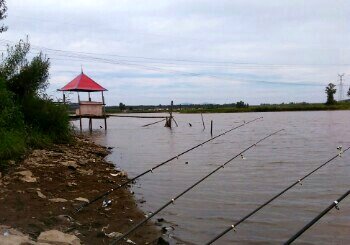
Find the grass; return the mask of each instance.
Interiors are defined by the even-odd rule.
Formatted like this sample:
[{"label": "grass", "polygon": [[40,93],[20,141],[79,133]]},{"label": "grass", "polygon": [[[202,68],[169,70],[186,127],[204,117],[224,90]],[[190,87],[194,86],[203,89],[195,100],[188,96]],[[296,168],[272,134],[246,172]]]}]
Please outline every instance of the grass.
[{"label": "grass", "polygon": [[[312,111],[335,110],[350,110],[350,101],[346,101],[342,102],[339,102],[332,105],[328,105],[321,103],[310,103],[302,102],[304,103],[274,104],[265,104],[249,106],[245,103],[244,106],[237,106],[237,104],[225,104],[221,105],[217,104],[204,104],[178,105],[174,105],[173,110],[174,112],[187,113],[231,113],[254,112],[268,112],[291,111]],[[170,106],[156,106],[127,106],[126,110],[122,111],[116,106],[110,106],[106,107],[106,113],[152,113],[169,112]]]},{"label": "grass", "polygon": [[1,130],[0,133],[0,169],[3,169],[7,167],[7,161],[10,159],[16,160],[25,153],[26,149],[26,144],[25,137],[23,137],[24,132],[16,130],[6,131]]},{"label": "grass", "polygon": [[313,111],[336,110],[350,110],[350,102],[342,102],[331,105],[329,105],[318,103],[311,103],[313,104],[305,103],[281,104],[266,105],[268,104],[238,108],[236,107],[231,107],[205,108],[205,106],[201,107],[193,108],[188,108],[180,110],[179,112],[184,113],[231,113],[254,112],[269,112],[292,111]]}]

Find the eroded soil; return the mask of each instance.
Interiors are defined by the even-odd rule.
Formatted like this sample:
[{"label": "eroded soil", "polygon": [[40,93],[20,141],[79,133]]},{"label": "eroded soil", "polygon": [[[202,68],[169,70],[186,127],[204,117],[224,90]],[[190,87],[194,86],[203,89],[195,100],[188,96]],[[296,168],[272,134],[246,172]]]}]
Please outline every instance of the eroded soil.
[{"label": "eroded soil", "polygon": [[[83,138],[77,138],[75,143],[67,145],[58,145],[42,150],[35,150],[21,163],[12,166],[8,172],[0,177],[0,224],[12,227],[30,236],[34,240],[39,236],[40,232],[53,229],[76,235],[84,244],[108,244],[114,235],[118,233],[123,233],[144,218],[144,214],[139,210],[133,197],[128,189],[122,189],[114,192],[107,198],[112,201],[110,206],[103,208],[100,200],[78,213],[73,213],[75,209],[84,203],[84,199],[90,200],[120,183],[127,180],[126,174],[115,170],[114,165],[105,161],[104,157],[109,153],[105,147],[99,146]],[[138,244],[156,244],[156,240],[161,235],[152,223],[144,225],[129,238]]]}]

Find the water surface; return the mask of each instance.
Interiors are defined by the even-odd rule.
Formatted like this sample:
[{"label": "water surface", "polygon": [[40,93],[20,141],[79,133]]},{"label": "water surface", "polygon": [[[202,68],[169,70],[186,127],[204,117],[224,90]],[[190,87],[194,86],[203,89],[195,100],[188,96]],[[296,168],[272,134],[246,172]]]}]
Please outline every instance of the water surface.
[{"label": "water surface", "polygon": [[[213,141],[193,151],[139,179],[133,188],[137,199],[147,201],[139,206],[147,213],[155,210],[202,177],[256,141],[277,130],[284,128],[283,132],[264,141],[244,154],[245,159],[238,158],[200,184],[156,216],[164,218],[176,229],[168,234],[173,237],[173,244],[181,240],[188,244],[203,244],[277,193],[316,167],[337,154],[336,146],[350,146],[350,111],[325,111],[323,112],[294,112],[215,114],[204,114],[207,129],[203,130],[200,114],[174,114],[179,126],[172,129],[164,128],[162,123],[144,128],[140,126],[158,120],[156,119],[113,118],[108,119],[108,133],[98,131],[93,133],[93,139],[100,144],[115,147],[109,158],[118,167],[126,171],[132,177],[177,154],[201,142],[210,138],[210,120],[214,120],[214,136],[244,122],[262,116],[263,120],[247,125]],[[286,240],[333,201],[349,189],[350,178],[350,151],[316,173],[237,227],[236,232],[229,232],[215,244],[229,244],[233,243],[246,244],[279,244]],[[333,210],[296,241],[303,244],[350,244],[350,197],[340,204],[340,211]],[[102,122],[94,121],[94,127],[98,129]]]}]

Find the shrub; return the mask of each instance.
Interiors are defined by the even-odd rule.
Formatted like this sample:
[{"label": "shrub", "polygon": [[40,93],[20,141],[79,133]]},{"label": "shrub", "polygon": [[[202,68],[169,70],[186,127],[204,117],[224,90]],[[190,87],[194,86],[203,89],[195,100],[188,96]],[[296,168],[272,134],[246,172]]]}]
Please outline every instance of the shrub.
[{"label": "shrub", "polygon": [[70,140],[71,132],[67,110],[66,106],[57,105],[43,93],[48,84],[49,70],[49,60],[41,54],[28,61],[26,57],[30,47],[28,43],[21,41],[17,45],[8,48],[8,54],[0,65],[0,167],[4,168],[9,159],[16,159],[25,152],[27,148],[38,147],[43,147],[53,143],[62,143]]},{"label": "shrub", "polygon": [[28,128],[28,132],[34,135],[29,136],[31,143],[35,142],[39,144],[34,144],[40,146],[39,140],[40,140],[40,134],[45,144],[49,142],[56,143],[62,143],[68,141],[70,138],[71,132],[71,128],[69,122],[69,118],[66,107],[62,105],[55,104],[50,100],[46,98],[32,97],[28,97],[23,100],[23,104],[22,109],[24,116],[24,120]]}]

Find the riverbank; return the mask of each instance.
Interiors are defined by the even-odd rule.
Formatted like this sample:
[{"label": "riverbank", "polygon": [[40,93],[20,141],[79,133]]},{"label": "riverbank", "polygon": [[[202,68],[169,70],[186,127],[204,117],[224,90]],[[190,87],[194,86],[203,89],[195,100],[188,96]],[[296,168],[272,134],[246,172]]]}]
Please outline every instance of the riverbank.
[{"label": "riverbank", "polygon": [[[75,143],[54,145],[46,149],[33,151],[19,164],[11,164],[6,174],[2,173],[0,180],[0,225],[11,227],[29,236],[35,242],[41,233],[48,230],[57,230],[74,235],[79,238],[82,244],[107,244],[120,233],[127,230],[144,218],[144,213],[138,209],[135,199],[127,188],[111,194],[108,198],[113,202],[107,207],[102,207],[102,201],[97,202],[78,213],[74,215],[73,212],[78,206],[128,179],[124,172],[115,170],[115,166],[104,159],[109,153],[107,148],[95,144],[83,138],[76,138]],[[151,224],[146,224],[129,238],[137,244],[155,244],[161,233]]]},{"label": "riverbank", "polygon": [[183,109],[178,112],[183,113],[233,113],[256,112],[271,112],[294,111],[322,111],[345,110],[350,110],[350,102],[343,102],[335,104],[331,105],[328,105],[320,103],[315,103],[311,104],[307,103],[302,103],[280,104],[272,104],[260,105],[241,107],[216,107],[215,105],[208,107],[204,106],[200,107]]},{"label": "riverbank", "polygon": [[[339,110],[350,110],[350,101],[345,101],[343,102],[338,102],[335,104],[329,105],[322,103],[302,103],[272,104],[250,105],[244,104],[244,106],[237,106],[233,104],[204,104],[178,105],[173,105],[173,112],[186,113],[232,113],[255,112],[269,112],[292,111],[316,111]],[[129,106],[127,110],[121,111],[115,107],[111,106],[106,108],[106,113],[116,113],[120,114],[127,113],[168,113],[170,109],[170,106],[163,106],[159,107],[155,106]]]}]

